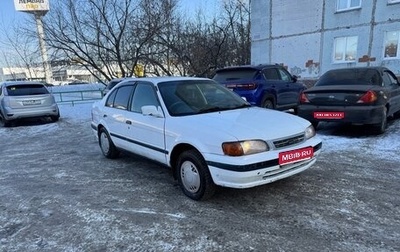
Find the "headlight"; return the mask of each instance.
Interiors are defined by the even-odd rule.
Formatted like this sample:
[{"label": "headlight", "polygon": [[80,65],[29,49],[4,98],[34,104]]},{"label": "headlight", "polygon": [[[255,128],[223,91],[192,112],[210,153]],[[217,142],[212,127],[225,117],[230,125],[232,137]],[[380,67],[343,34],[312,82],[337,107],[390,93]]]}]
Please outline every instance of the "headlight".
[{"label": "headlight", "polygon": [[313,126],[311,124],[310,126],[306,128],[305,133],[305,139],[309,139],[315,136],[316,134],[316,132]]},{"label": "headlight", "polygon": [[228,142],[222,144],[222,148],[225,155],[233,156],[237,156],[248,155],[262,152],[270,150],[267,144],[267,143],[261,140],[247,140],[249,141]]}]

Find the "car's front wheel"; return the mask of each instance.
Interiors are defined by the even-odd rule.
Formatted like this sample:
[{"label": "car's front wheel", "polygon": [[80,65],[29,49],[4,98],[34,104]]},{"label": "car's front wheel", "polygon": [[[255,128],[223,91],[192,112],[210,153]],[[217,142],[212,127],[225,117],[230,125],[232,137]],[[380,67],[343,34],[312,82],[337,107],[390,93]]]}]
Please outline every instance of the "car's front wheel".
[{"label": "car's front wheel", "polygon": [[194,150],[189,150],[184,152],[179,156],[177,164],[178,182],[185,195],[194,200],[204,200],[209,198],[215,193],[216,187],[213,181],[207,165],[204,159],[198,151]]},{"label": "car's front wheel", "polygon": [[99,139],[99,145],[104,156],[111,159],[117,158],[119,154],[119,151],[113,143],[109,134],[105,128],[100,128],[99,131],[99,136],[98,141]]}]

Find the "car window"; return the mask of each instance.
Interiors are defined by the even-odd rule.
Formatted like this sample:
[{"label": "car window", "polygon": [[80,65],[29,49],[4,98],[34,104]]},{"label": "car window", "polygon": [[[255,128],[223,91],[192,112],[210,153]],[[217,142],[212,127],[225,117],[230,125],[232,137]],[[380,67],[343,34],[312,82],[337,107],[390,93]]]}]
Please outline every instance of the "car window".
[{"label": "car window", "polygon": [[118,90],[113,90],[112,93],[111,92],[107,99],[105,106],[109,107],[113,107],[114,106],[114,102],[117,91]]},{"label": "car window", "polygon": [[382,77],[376,69],[342,69],[338,70],[329,71],[322,75],[315,85],[316,86],[339,85],[382,85]]},{"label": "car window", "polygon": [[385,85],[390,85],[397,84],[397,80],[390,74],[386,71],[383,73],[383,77]]},{"label": "car window", "polygon": [[278,69],[272,68],[266,68],[268,69],[264,69],[263,71],[265,78],[265,79],[270,80],[279,80],[281,79],[279,73],[278,74]]},{"label": "car window", "polygon": [[292,81],[292,78],[289,73],[281,69],[278,69],[279,72],[282,80],[288,82]]},{"label": "car window", "polygon": [[253,79],[257,73],[258,71],[254,69],[229,69],[231,70],[226,70],[217,72],[213,79],[218,82],[222,81],[243,80]]},{"label": "car window", "polygon": [[131,107],[130,110],[134,112],[142,113],[141,108],[144,106],[149,105],[153,105],[157,107],[159,106],[159,103],[155,93],[154,86],[151,84],[143,82],[139,82],[136,87],[134,93],[132,97]]},{"label": "car window", "polygon": [[114,108],[126,110],[128,109],[128,104],[131,93],[134,86],[132,85],[128,85],[130,86],[125,86],[119,87],[116,91],[116,93],[113,105]]},{"label": "car window", "polygon": [[7,94],[10,96],[21,96],[34,95],[47,94],[49,93],[45,86],[43,85],[10,85],[12,86],[7,86]]}]

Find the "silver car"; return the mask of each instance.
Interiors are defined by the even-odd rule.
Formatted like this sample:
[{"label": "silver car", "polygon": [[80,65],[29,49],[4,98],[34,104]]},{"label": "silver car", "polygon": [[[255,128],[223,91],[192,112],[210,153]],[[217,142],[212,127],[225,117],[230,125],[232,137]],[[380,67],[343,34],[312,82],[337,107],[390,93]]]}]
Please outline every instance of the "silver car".
[{"label": "silver car", "polygon": [[53,122],[58,121],[60,115],[58,106],[53,95],[49,91],[43,83],[30,81],[10,81],[6,82],[0,83],[0,122],[4,127],[10,126],[13,121],[26,118],[49,117]]}]

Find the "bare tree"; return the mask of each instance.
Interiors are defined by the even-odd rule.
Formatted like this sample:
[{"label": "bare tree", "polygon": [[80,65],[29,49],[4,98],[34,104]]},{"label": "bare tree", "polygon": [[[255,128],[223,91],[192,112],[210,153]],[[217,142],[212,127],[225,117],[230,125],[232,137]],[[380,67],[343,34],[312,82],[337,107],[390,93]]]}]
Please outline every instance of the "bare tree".
[{"label": "bare tree", "polygon": [[[243,0],[233,0],[223,1],[223,7],[219,17],[209,18],[205,16],[204,12],[198,12],[194,19],[185,17],[178,12],[177,6],[180,0],[65,0],[52,2],[51,10],[44,18],[45,39],[51,53],[50,58],[52,62],[60,62],[66,65],[78,64],[84,67],[100,80],[109,80],[116,77],[135,75],[135,71],[139,65],[144,68],[146,75],[183,75],[212,77],[215,69],[229,65],[248,64],[250,60],[250,36],[249,1]],[[10,40],[15,44],[22,44],[15,38]],[[25,59],[29,59],[28,55],[23,55]],[[36,55],[34,59],[41,59]],[[26,66],[30,65],[25,61]]]},{"label": "bare tree", "polygon": [[[3,52],[3,60],[5,65],[9,68],[20,68],[27,69],[27,78],[32,79],[38,78],[37,71],[34,70],[43,64],[41,62],[39,47],[38,44],[37,37],[32,36],[32,33],[26,31],[32,29],[27,29],[23,26],[18,23],[14,23],[9,26],[7,26],[8,30],[3,27],[3,34],[6,39],[1,41],[0,42],[4,47],[10,49]],[[30,24],[28,20],[24,20],[24,25],[29,26]],[[24,77],[15,75],[11,77],[14,79]]]},{"label": "bare tree", "polygon": [[57,57],[66,58],[80,62],[84,66],[93,74],[101,78],[111,79],[117,76],[132,76],[137,65],[143,61],[148,60],[154,52],[152,42],[161,31],[169,17],[166,9],[171,8],[171,0],[163,0],[159,1],[145,0],[66,0],[57,2],[52,8],[52,12],[46,18],[45,27],[47,42],[53,49]]}]

